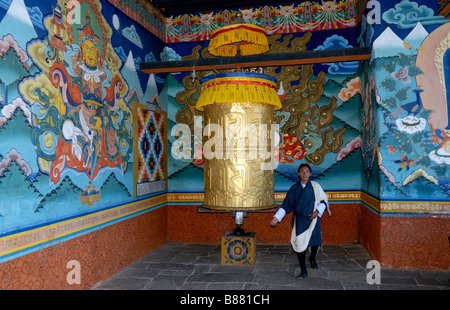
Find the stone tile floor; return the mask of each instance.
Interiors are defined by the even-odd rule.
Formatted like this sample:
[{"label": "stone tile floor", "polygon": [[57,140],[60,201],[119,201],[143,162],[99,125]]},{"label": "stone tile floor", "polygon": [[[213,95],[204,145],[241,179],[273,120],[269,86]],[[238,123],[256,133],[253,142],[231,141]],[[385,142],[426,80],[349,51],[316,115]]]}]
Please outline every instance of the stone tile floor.
[{"label": "stone tile floor", "polygon": [[257,244],[256,264],[243,266],[229,265],[222,265],[220,244],[191,244],[167,242],[133,264],[128,266],[111,278],[95,286],[91,290],[450,290],[450,271],[434,271],[403,269],[381,268],[380,273],[380,284],[368,284],[367,275],[373,271],[373,267],[366,264],[372,259],[360,244],[325,245],[320,249],[317,258],[319,269],[308,268],[308,279],[297,279],[296,277],[300,271],[296,255],[289,245],[279,245]]}]

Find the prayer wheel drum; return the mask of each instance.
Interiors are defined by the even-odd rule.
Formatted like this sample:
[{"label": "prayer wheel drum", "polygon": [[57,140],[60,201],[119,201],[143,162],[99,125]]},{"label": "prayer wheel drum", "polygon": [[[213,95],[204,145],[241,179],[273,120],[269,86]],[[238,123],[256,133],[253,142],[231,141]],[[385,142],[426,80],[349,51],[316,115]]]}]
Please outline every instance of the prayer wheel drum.
[{"label": "prayer wheel drum", "polygon": [[219,74],[202,79],[201,94],[195,108],[204,111],[205,126],[203,139],[204,173],[204,207],[212,210],[231,211],[263,210],[276,207],[274,199],[274,149],[272,144],[274,123],[274,110],[282,107],[276,91],[276,81],[273,77],[262,74],[238,72]]}]

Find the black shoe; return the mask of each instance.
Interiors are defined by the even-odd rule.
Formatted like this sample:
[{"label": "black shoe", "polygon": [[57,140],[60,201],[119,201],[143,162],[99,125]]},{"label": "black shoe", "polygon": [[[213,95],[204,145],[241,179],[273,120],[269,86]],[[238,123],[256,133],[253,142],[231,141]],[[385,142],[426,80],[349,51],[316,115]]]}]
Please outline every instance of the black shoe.
[{"label": "black shoe", "polygon": [[309,260],[311,264],[311,268],[314,269],[318,269],[318,266],[316,260],[311,258],[310,256],[309,259]]},{"label": "black shoe", "polygon": [[308,277],[308,274],[306,270],[302,270],[300,274],[299,274],[297,278],[302,279],[304,279]]}]

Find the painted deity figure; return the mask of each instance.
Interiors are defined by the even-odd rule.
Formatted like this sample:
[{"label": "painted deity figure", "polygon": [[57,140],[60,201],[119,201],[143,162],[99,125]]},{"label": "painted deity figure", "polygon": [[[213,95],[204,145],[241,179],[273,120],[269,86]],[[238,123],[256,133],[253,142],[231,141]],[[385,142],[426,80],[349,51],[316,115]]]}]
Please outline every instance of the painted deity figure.
[{"label": "painted deity figure", "polygon": [[70,22],[68,6],[64,6],[65,1],[59,0],[51,18],[44,24],[49,32],[49,40],[37,40],[31,44],[29,49],[31,58],[42,70],[35,77],[24,80],[20,85],[20,90],[26,100],[30,104],[35,122],[32,132],[31,139],[36,148],[40,170],[48,174],[53,184],[58,184],[64,174],[85,183],[85,175],[89,182],[80,195],[80,203],[89,205],[100,199],[100,194],[94,185],[98,176],[113,169],[123,174],[131,157],[131,150],[128,146],[132,144],[131,111],[124,99],[128,86],[118,70],[118,58],[110,43],[111,31],[101,12],[98,0],[82,1],[79,8],[83,15],[81,24]]},{"label": "painted deity figure", "polygon": [[421,95],[424,109],[432,111],[428,120],[431,131],[428,135],[436,145],[435,149],[429,153],[430,158],[439,164],[445,163],[450,166],[450,80],[449,76],[450,72],[450,24],[446,23],[429,34],[422,43],[422,47],[417,54],[416,65],[424,72],[416,77],[417,84],[421,86],[424,92]]},{"label": "painted deity figure", "polygon": [[88,155],[86,158],[86,166],[95,166],[96,159],[102,157],[102,153],[104,137],[104,131],[102,127],[102,121],[104,114],[102,107],[102,90],[101,88],[105,73],[100,67],[98,42],[99,38],[94,32],[92,26],[92,22],[89,15],[85,15],[85,23],[83,27],[78,29],[80,36],[80,42],[81,52],[78,56],[78,61],[75,67],[75,71],[81,76],[82,93],[83,101],[80,107],[79,116],[81,127],[85,137],[87,137],[89,141]]}]

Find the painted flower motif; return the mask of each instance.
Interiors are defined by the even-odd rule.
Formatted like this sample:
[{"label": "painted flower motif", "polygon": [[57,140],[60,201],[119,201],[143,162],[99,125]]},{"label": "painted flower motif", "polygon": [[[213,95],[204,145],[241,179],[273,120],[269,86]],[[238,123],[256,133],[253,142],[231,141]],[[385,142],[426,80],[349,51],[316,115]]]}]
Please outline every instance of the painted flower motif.
[{"label": "painted flower motif", "polygon": [[246,242],[242,240],[237,239],[232,241],[228,244],[227,251],[227,253],[230,259],[237,262],[248,260],[249,248]]},{"label": "painted flower motif", "polygon": [[408,74],[409,70],[408,71],[408,67],[404,66],[398,71],[391,73],[391,75],[394,79],[399,80],[400,80],[405,84],[407,84],[411,82],[411,80]]},{"label": "painted flower motif", "polygon": [[387,148],[389,152],[390,153],[395,154],[396,150],[394,146],[392,145],[388,145]]},{"label": "painted flower motif", "polygon": [[399,131],[405,132],[411,134],[415,133],[416,132],[424,130],[424,129],[426,125],[426,120],[423,118],[418,118],[414,116],[410,115],[402,119],[397,119],[396,122]]},{"label": "painted flower motif", "polygon": [[399,173],[402,169],[406,168],[407,171],[409,171],[409,167],[413,166],[415,165],[415,161],[411,159],[407,159],[409,158],[404,154],[400,156],[400,160],[394,160],[395,163],[400,164],[400,168],[398,170]]}]

